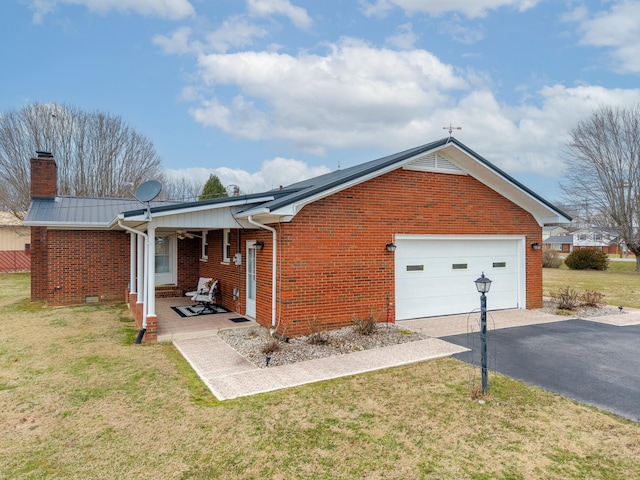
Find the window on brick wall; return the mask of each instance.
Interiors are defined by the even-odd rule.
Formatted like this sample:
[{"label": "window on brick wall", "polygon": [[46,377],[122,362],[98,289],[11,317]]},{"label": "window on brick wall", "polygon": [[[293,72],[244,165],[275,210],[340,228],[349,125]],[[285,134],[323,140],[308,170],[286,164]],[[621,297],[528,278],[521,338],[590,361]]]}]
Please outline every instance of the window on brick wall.
[{"label": "window on brick wall", "polygon": [[157,236],[155,239],[155,285],[176,284],[177,258],[177,245],[175,237],[167,236]]},{"label": "window on brick wall", "polygon": [[227,263],[230,262],[231,252],[230,229],[224,229],[223,232],[223,262]]}]

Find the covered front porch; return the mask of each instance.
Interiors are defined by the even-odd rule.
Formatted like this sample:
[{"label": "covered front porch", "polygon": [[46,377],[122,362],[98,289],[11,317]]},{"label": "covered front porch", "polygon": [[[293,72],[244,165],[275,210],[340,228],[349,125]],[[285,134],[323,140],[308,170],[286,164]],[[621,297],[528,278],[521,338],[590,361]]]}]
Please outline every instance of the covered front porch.
[{"label": "covered front porch", "polygon": [[157,330],[157,342],[164,342],[195,338],[199,338],[216,335],[219,330],[237,328],[245,328],[258,325],[257,323],[233,311],[222,313],[185,317],[181,316],[171,307],[194,304],[190,297],[174,297],[170,298],[156,298]]}]

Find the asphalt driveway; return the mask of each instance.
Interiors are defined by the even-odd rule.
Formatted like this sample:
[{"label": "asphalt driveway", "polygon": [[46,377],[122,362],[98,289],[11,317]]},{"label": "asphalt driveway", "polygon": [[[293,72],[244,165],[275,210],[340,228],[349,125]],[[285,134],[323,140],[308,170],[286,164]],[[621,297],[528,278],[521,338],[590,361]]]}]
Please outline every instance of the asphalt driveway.
[{"label": "asphalt driveway", "polygon": [[[547,323],[488,331],[488,365],[491,370],[559,394],[566,397],[613,413],[640,423],[640,326],[616,326],[584,320],[567,320],[559,322]],[[480,340],[479,333],[442,337],[440,339],[472,349],[471,353],[456,354],[456,358],[480,365]]]}]

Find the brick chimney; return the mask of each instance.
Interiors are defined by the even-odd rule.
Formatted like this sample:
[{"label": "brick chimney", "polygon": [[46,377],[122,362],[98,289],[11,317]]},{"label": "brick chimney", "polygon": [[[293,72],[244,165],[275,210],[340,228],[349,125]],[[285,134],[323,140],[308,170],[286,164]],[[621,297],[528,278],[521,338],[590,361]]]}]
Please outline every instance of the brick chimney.
[{"label": "brick chimney", "polygon": [[48,152],[38,151],[36,157],[30,159],[31,173],[31,181],[30,192],[31,198],[55,198],[57,194],[57,166],[52,154]]}]

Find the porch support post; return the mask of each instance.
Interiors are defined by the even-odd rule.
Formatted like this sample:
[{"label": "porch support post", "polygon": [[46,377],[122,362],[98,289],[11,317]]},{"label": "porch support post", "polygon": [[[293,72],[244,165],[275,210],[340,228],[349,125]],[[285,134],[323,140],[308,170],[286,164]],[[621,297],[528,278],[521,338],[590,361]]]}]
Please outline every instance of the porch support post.
[{"label": "porch support post", "polygon": [[144,279],[146,275],[144,268],[144,241],[145,239],[143,235],[136,235],[137,239],[137,291],[139,292],[137,300],[138,304],[144,303]]},{"label": "porch support post", "polygon": [[129,292],[131,294],[136,294],[139,290],[137,289],[136,274],[136,245],[137,235],[130,233],[130,269]]},{"label": "porch support post", "polygon": [[148,271],[147,272],[147,318],[152,317],[156,317],[155,306],[155,226],[148,225],[147,236],[148,246],[146,254]]}]

